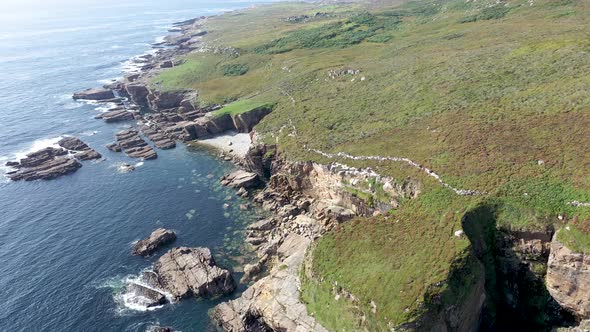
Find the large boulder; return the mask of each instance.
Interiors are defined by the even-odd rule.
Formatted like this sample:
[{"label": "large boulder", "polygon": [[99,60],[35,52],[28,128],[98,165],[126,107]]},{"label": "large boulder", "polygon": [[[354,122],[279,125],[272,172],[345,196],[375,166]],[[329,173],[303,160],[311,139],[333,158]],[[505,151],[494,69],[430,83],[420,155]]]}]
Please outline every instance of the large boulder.
[{"label": "large boulder", "polygon": [[113,91],[109,89],[97,88],[92,89],[88,89],[74,94],[72,99],[91,100],[101,101],[115,98]]},{"label": "large boulder", "polygon": [[172,242],[176,239],[176,234],[174,231],[163,229],[165,228],[159,228],[152,232],[149,237],[139,241],[134,245],[133,252],[134,255],[145,256],[151,255],[155,251],[161,246],[168,244]]},{"label": "large boulder", "polygon": [[225,176],[221,180],[221,184],[233,188],[244,188],[248,189],[256,186],[261,182],[257,174],[249,172],[242,170],[237,170]]},{"label": "large boulder", "polygon": [[574,314],[580,319],[586,319],[590,318],[590,256],[582,253],[575,252],[568,248],[557,240],[555,235],[551,245],[547,269],[546,280],[547,289],[551,295],[561,306]]},{"label": "large boulder", "polygon": [[235,288],[234,282],[231,273],[227,270],[217,267],[209,249],[207,248],[197,248],[179,247],[171,250],[161,257],[155,264],[154,269],[159,277],[160,285],[177,299],[185,298],[190,296],[203,297],[214,297],[220,295],[231,293]]}]

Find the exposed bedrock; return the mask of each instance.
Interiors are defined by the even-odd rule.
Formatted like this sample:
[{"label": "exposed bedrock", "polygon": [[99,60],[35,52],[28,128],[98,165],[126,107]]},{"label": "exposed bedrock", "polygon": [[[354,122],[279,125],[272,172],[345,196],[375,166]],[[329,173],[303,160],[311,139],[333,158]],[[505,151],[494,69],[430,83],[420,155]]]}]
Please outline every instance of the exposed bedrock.
[{"label": "exposed bedrock", "polygon": [[117,133],[116,136],[117,141],[115,145],[110,145],[109,149],[111,149],[114,151],[118,149],[117,146],[125,152],[129,156],[133,158],[141,158],[146,160],[153,159],[157,159],[157,153],[152,147],[148,145],[146,141],[141,138],[137,130],[130,129],[128,130],[124,130]]},{"label": "exposed bedrock", "polygon": [[[343,220],[352,216],[373,214],[376,209],[359,200],[355,200],[343,188],[343,179],[368,179],[371,174],[362,170],[344,169],[310,163],[292,163],[270,158],[272,147],[256,147],[250,150],[245,162],[252,174],[269,174],[270,180],[265,188],[253,198],[267,210],[273,211],[272,217],[261,220],[248,227],[246,241],[256,249],[259,260],[244,267],[245,275],[243,280],[258,280],[238,298],[218,305],[213,312],[213,318],[225,331],[326,331],[308,312],[305,304],[300,301],[299,273],[307,249],[314,240]],[[401,191],[396,193],[398,199],[406,195]],[[329,211],[341,211],[346,217]],[[391,193],[402,187],[394,185]],[[390,181],[390,178],[382,178],[378,181]],[[263,271],[268,271],[268,275],[262,276]],[[240,189],[246,195],[247,189]]]},{"label": "exposed bedrock", "polygon": [[166,134],[156,127],[151,127],[147,125],[141,125],[140,127],[141,131],[149,140],[153,142],[156,147],[160,149],[170,149],[176,147],[176,142],[173,140]]},{"label": "exposed bedrock", "polygon": [[89,89],[73,94],[73,99],[89,100],[102,101],[115,98],[113,91],[109,89],[99,88],[95,88]]},{"label": "exposed bedrock", "polygon": [[253,127],[257,124],[267,115],[271,113],[272,109],[269,107],[263,107],[261,108],[257,108],[245,113],[239,114],[232,116],[233,124],[236,131],[246,133],[252,131]]},{"label": "exposed bedrock", "polygon": [[221,180],[221,184],[233,188],[242,188],[249,189],[254,187],[260,184],[260,180],[257,174],[248,172],[241,170],[237,170],[225,176]]},{"label": "exposed bedrock", "polygon": [[160,247],[167,244],[171,243],[176,240],[176,234],[174,231],[163,229],[165,228],[159,228],[152,232],[149,237],[141,240],[136,243],[133,248],[133,254],[141,256],[149,256],[154,252]]},{"label": "exposed bedrock", "polygon": [[171,293],[176,299],[180,299],[192,296],[199,297],[213,297],[230,293],[235,289],[235,285],[231,273],[227,270],[219,268],[216,264],[208,248],[195,248],[179,247],[171,250],[165,254],[155,263],[154,270],[157,274],[161,287]]},{"label": "exposed bedrock", "polygon": [[510,231],[496,228],[496,215],[499,207],[492,204],[484,204],[467,213],[463,220],[463,228],[471,243],[473,255],[483,264],[485,271],[485,289],[486,299],[482,316],[481,324],[482,329],[503,330],[548,330],[555,326],[569,325],[573,323],[571,314],[556,302],[547,289],[544,281],[547,270],[547,264],[549,257],[552,230],[529,232]]},{"label": "exposed bedrock", "polygon": [[119,107],[110,110],[99,115],[94,118],[105,120],[108,123],[112,123],[117,122],[133,120],[134,118],[134,114],[123,107]]},{"label": "exposed bedrock", "polygon": [[79,160],[101,159],[101,155],[76,137],[66,137],[57,143],[62,148],[57,148],[49,147],[29,154],[21,160],[8,162],[6,165],[18,170],[6,173],[10,179],[15,181],[22,180],[29,181],[41,179],[46,180],[53,179],[77,171],[82,165]]},{"label": "exposed bedrock", "polygon": [[58,142],[58,145],[65,149],[66,149],[73,153],[75,158],[82,161],[89,160],[98,159],[102,158],[102,155],[93,149],[90,148],[87,144],[83,142],[79,139],[75,137],[66,137]]},{"label": "exposed bedrock", "polygon": [[558,241],[555,236],[550,246],[550,252],[549,256],[546,280],[548,291],[559,304],[574,314],[579,319],[590,319],[590,257],[582,253],[578,253],[571,250]]}]

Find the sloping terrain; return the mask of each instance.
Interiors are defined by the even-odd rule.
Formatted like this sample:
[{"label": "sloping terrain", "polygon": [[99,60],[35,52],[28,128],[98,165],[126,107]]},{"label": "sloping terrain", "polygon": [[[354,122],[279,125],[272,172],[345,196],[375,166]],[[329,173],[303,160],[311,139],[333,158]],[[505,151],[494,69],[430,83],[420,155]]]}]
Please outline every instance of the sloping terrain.
[{"label": "sloping terrain", "polygon": [[[590,194],[590,94],[590,21],[590,2],[579,0],[531,0],[503,1],[428,0],[422,1],[376,1],[339,4],[329,3],[287,3],[230,13],[205,20],[204,24],[209,33],[203,38],[206,48],[201,52],[188,55],[184,63],[161,73],[151,84],[167,90],[196,89],[199,105],[227,104],[225,112],[241,112],[241,108],[274,105],[274,110],[255,128],[262,142],[276,144],[284,159],[323,163],[338,162],[357,167],[372,167],[376,172],[401,180],[409,176],[423,183],[418,199],[405,201],[389,215],[357,220],[345,225],[318,241],[307,268],[302,296],[310,312],[330,330],[353,330],[361,326],[374,330],[417,321],[437,305],[457,303],[470,296],[468,284],[476,288],[485,274],[490,316],[503,311],[512,281],[503,269],[503,261],[476,250],[478,262],[469,253],[481,229],[465,235],[455,233],[465,227],[465,220],[493,226],[504,232],[552,233],[561,228],[560,241],[580,252],[590,252],[588,226]],[[515,303],[511,312],[530,318],[540,330],[556,322],[544,314],[548,311],[545,298]],[[355,301],[335,300],[334,285],[354,295]],[[439,182],[423,171],[394,158],[407,158],[441,178]],[[475,195],[463,196],[441,184],[472,191]],[[506,288],[491,284],[491,278],[505,281]],[[472,279],[459,278],[456,271],[470,272]],[[348,158],[338,152],[353,156],[372,156],[384,158]],[[490,216],[480,215],[482,205]]]}]

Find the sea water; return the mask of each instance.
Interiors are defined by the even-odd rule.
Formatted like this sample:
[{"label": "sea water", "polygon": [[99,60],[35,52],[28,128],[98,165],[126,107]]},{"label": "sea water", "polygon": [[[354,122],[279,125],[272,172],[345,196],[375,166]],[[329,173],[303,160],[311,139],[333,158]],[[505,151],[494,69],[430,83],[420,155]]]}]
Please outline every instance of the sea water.
[{"label": "sea water", "polygon": [[[147,308],[124,291],[126,283],[134,281],[142,270],[149,269],[155,260],[170,247],[161,249],[155,257],[145,259],[131,255],[131,244],[160,227],[176,230],[178,238],[174,246],[203,246],[211,248],[220,265],[238,267],[242,241],[240,229],[257,217],[254,212],[239,212],[240,200],[233,191],[218,185],[219,178],[233,166],[218,160],[209,152],[190,149],[181,144],[173,150],[158,150],[158,159],[143,162],[106,150],[105,144],[112,142],[116,132],[134,123],[107,124],[94,118],[104,105],[72,101],[72,92],[102,85],[132,69],[128,59],[151,50],[151,44],[164,35],[173,22],[252,5],[250,1],[124,0],[83,1],[61,0],[3,0],[0,15],[0,165],[46,146],[54,146],[62,135],[76,135],[103,155],[105,160],[84,162],[78,172],[51,181],[11,182],[0,175],[0,327],[0,331],[144,331],[157,324],[173,327],[182,331],[205,331],[213,329],[207,312],[216,304],[229,298],[202,300],[190,299],[158,308]],[[121,165],[127,163],[137,166],[135,171],[125,173]],[[229,202],[229,210],[222,206]]]}]

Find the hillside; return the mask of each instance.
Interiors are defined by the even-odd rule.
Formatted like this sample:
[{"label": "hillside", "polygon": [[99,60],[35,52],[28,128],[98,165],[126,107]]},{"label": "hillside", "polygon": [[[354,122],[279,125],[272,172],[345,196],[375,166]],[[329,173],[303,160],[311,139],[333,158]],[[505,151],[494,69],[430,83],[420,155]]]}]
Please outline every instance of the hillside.
[{"label": "hillside", "polygon": [[[505,1],[426,0],[422,1],[377,1],[346,3],[281,3],[209,18],[203,23],[208,33],[203,39],[208,49],[187,56],[184,63],[161,73],[150,84],[162,90],[197,89],[199,106],[226,105],[219,113],[237,114],[263,105],[274,110],[255,128],[262,142],[276,144],[280,155],[290,161],[338,162],[355,167],[370,167],[382,176],[391,176],[401,182],[408,177],[421,181],[421,194],[415,200],[405,200],[389,214],[347,222],[317,242],[304,272],[302,298],[308,305],[308,311],[330,330],[383,329],[420,321],[436,307],[470,300],[470,289],[481,286],[479,281],[486,277],[488,320],[507,324],[511,316],[527,326],[545,330],[559,319],[549,315],[548,293],[537,292],[545,267],[539,265],[529,290],[506,274],[495,252],[478,248],[502,239],[497,233],[549,233],[561,228],[560,241],[579,252],[590,253],[590,207],[574,202],[590,202],[590,134],[590,95],[590,64],[587,60],[590,49],[590,3],[580,0],[529,0]],[[366,190],[354,194],[371,202],[390,199],[369,183]],[[353,303],[333,299],[334,283],[357,298]],[[505,296],[515,284],[520,285],[521,298],[510,308]],[[464,229],[466,236],[455,236],[456,231]]]}]

